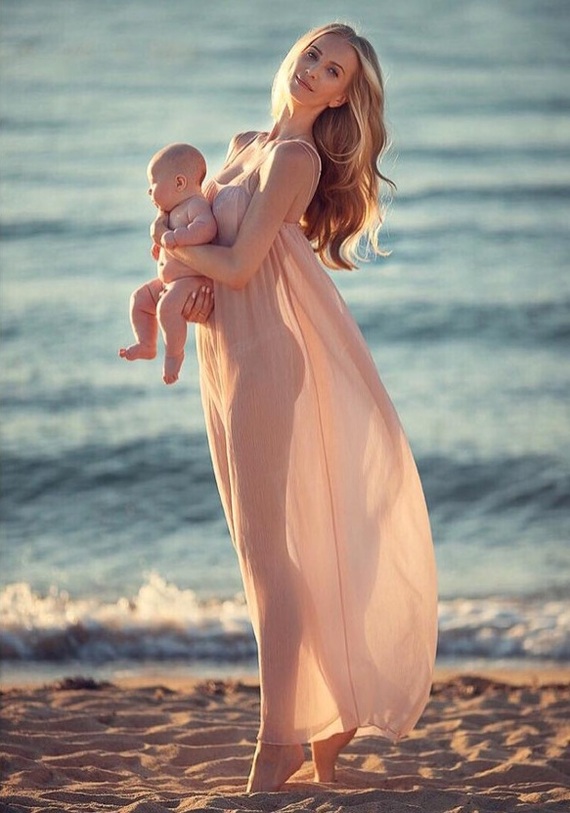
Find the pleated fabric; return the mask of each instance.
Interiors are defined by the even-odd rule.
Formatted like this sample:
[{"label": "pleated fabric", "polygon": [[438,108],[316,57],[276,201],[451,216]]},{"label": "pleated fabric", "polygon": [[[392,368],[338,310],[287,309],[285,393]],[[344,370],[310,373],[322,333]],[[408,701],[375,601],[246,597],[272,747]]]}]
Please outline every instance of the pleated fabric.
[{"label": "pleated fabric", "polygon": [[[206,325],[196,327],[201,391],[214,470],[231,537],[237,553],[258,650],[261,693],[260,741],[276,744],[306,743],[357,727],[359,734],[380,733],[394,740],[411,731],[426,705],[430,690],[437,637],[436,574],[429,522],[422,488],[408,442],[359,329],[327,273],[321,268],[299,224],[284,222],[264,262],[246,287],[238,291],[215,283],[215,310]],[[258,167],[222,186],[213,179],[206,188],[219,228],[218,243],[232,245],[257,182]],[[316,186],[319,165],[313,146],[303,143],[312,155]]]}]

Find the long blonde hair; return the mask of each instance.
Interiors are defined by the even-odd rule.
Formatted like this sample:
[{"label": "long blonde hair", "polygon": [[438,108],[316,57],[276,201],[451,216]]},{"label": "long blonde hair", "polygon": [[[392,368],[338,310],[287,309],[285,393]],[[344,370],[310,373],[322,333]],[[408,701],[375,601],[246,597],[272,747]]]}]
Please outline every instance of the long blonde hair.
[{"label": "long blonde hair", "polygon": [[[313,127],[313,134],[322,162],[322,172],[318,187],[302,221],[304,232],[322,261],[331,268],[353,269],[357,260],[366,259],[371,250],[376,254],[382,254],[379,244],[378,232],[383,221],[383,213],[380,201],[380,188],[383,183],[395,189],[393,182],[379,171],[378,162],[388,145],[388,137],[384,119],[384,94],[382,74],[376,53],[368,40],[360,36],[347,24],[333,23],[309,31],[295,43],[285,58],[275,77],[272,92],[272,115],[276,121],[290,103],[289,86],[297,57],[318,38],[331,33],[342,37],[354,47],[360,64],[347,91],[347,102],[339,107],[329,107],[320,114]],[[361,252],[363,237],[366,244]]]}]

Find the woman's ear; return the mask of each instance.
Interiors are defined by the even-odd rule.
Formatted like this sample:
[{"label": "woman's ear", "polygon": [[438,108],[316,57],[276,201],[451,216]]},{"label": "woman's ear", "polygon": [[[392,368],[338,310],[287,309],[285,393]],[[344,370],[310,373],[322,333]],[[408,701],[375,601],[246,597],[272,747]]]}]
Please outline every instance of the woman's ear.
[{"label": "woman's ear", "polygon": [[343,105],[347,102],[347,98],[345,94],[337,99],[334,100],[329,103],[329,107],[334,108],[335,108],[339,107]]}]

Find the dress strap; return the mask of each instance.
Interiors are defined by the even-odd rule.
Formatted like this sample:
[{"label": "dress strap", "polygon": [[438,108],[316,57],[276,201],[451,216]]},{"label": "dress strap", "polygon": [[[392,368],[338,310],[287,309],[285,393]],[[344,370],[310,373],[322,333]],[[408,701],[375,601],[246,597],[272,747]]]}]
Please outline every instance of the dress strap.
[{"label": "dress strap", "polygon": [[320,154],[315,146],[310,142],[303,139],[291,139],[300,144],[315,158],[319,168],[320,173],[321,161]]},{"label": "dress strap", "polygon": [[304,147],[306,152],[311,156],[313,169],[311,189],[308,195],[305,208],[307,208],[313,198],[319,182],[322,169],[322,162],[319,154],[315,146],[311,143],[302,139],[291,139]]}]

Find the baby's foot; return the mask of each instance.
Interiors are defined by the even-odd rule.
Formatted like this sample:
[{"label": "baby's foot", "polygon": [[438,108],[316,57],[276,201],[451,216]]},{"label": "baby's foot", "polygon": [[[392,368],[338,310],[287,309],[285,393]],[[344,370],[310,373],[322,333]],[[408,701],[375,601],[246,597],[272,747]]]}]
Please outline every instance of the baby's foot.
[{"label": "baby's foot", "polygon": [[184,358],[184,351],[179,356],[172,356],[166,355],[165,358],[163,370],[163,382],[168,385],[174,383],[178,380],[180,371]]},{"label": "baby's foot", "polygon": [[119,353],[120,357],[130,361],[141,359],[149,360],[155,358],[156,354],[156,346],[138,343],[125,348],[120,348]]}]

